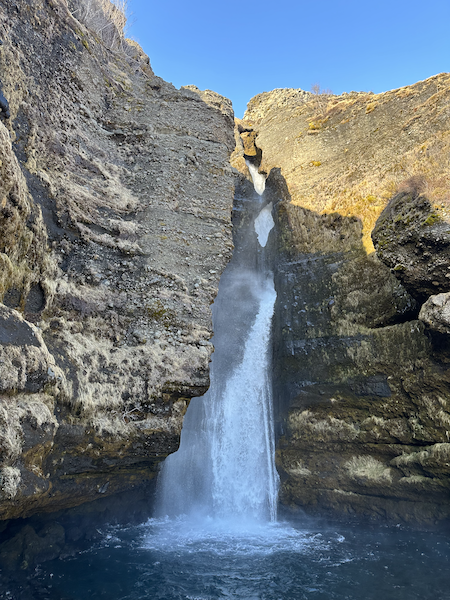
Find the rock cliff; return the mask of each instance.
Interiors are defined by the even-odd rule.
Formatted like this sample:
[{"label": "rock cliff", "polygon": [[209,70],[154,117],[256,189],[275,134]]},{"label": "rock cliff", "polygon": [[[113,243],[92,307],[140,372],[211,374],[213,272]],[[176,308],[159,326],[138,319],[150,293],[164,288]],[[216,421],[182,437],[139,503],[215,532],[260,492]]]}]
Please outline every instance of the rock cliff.
[{"label": "rock cliff", "polygon": [[[257,162],[261,171],[269,174],[267,188],[275,200],[278,235],[274,277],[278,295],[274,323],[274,395],[278,431],[277,460],[282,480],[281,503],[289,507],[319,513],[356,514],[430,524],[449,517],[450,389],[447,344],[445,340],[448,290],[447,213],[449,203],[450,75],[442,74],[412,86],[378,95],[354,92],[340,96],[307,93],[300,90],[274,90],[251,99],[243,121],[238,123],[242,139],[231,162],[245,174],[244,157]],[[379,216],[373,237],[379,256],[375,256],[370,235]],[[430,326],[441,332],[439,339],[431,333]],[[422,196],[415,191],[420,182]]]},{"label": "rock cliff", "polygon": [[210,305],[216,294],[219,277],[232,252],[231,223],[234,179],[228,158],[234,147],[234,127],[231,103],[215,94],[187,88],[178,90],[154,75],[147,57],[135,43],[128,43],[112,22],[114,44],[104,39],[83,20],[79,2],[62,0],[0,0],[0,471],[1,485],[0,520],[66,508],[122,491],[141,488],[155,476],[159,461],[177,448],[183,416],[190,398],[208,389],[212,330]]},{"label": "rock cliff", "polygon": [[[274,389],[277,430],[277,463],[282,479],[281,502],[288,507],[318,512],[354,513],[429,524],[449,518],[450,388],[448,334],[450,330],[449,223],[450,77],[447,73],[389,93],[314,94],[300,90],[275,90],[255,97],[235,129],[230,101],[191,85],[179,90],[155,76],[139,45],[125,40],[116,20],[97,30],[86,17],[83,0],[0,0],[0,522],[0,532],[9,527],[6,520],[74,507],[99,498],[117,499],[145,492],[164,456],[177,449],[183,416],[190,399],[208,389],[212,329],[210,305],[217,291],[218,279],[232,252],[231,214],[236,178],[230,163],[247,176],[246,157],[268,175],[267,191],[274,203],[278,235],[271,243],[278,296],[274,321]],[[65,530],[42,523],[21,530],[7,529],[12,545],[0,547],[0,560],[25,560],[24,548],[64,547]],[[249,184],[240,176],[238,188]]]},{"label": "rock cliff", "polygon": [[[427,187],[437,201],[448,197],[449,175],[449,158],[448,103],[450,74],[441,74],[417,84],[380,94],[352,92],[337,96],[324,93],[314,94],[300,90],[276,90],[258,95],[249,102],[244,119],[238,126],[256,139],[255,146],[262,150],[261,170],[267,172],[274,167],[281,167],[294,204],[320,213],[337,211],[344,216],[356,216],[363,222],[363,242],[368,252],[373,251],[370,234],[379,215],[403,181],[413,176],[425,177]],[[233,157],[233,165],[243,169],[242,152],[238,150]]]}]

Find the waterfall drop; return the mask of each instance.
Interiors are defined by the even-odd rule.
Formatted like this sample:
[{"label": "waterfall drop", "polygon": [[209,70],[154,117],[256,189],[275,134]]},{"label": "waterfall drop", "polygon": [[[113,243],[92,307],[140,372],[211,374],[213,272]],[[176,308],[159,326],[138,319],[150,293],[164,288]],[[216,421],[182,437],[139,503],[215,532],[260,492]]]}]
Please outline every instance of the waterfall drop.
[{"label": "waterfall drop", "polygon": [[265,247],[274,224],[271,214],[272,203],[264,205],[263,191],[266,178],[257,174],[263,181],[255,178],[255,192],[250,197],[241,199],[244,216],[236,234],[234,255],[221,278],[218,295],[213,306],[214,338],[215,351],[212,357],[210,390],[202,397],[193,399],[188,408],[184,421],[179,450],[165,460],[158,482],[157,516],[174,518],[184,514],[201,520],[210,519],[228,522],[267,522],[276,520],[278,477],[275,466],[274,428],[273,421],[270,342],[272,317],[276,298],[272,274],[266,265]]},{"label": "waterfall drop", "polygon": [[248,160],[246,160],[246,164],[249,170],[251,176],[255,190],[260,197],[264,193],[266,180],[265,176],[258,171],[258,167],[254,164]]},{"label": "waterfall drop", "polygon": [[267,243],[270,232],[274,226],[274,221],[272,215],[273,204],[271,202],[263,208],[255,220],[255,229],[258,239],[258,241],[261,247],[265,247]]}]

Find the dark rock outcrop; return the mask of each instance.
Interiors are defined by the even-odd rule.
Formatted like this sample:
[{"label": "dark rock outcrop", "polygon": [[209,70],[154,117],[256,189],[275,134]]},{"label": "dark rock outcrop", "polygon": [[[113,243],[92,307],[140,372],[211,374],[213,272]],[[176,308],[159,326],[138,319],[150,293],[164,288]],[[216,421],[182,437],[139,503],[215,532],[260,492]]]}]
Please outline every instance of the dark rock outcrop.
[{"label": "dark rock outcrop", "polygon": [[[282,202],[278,207],[278,227],[284,231],[276,273],[277,303],[275,317],[274,378],[278,435],[278,464],[283,482],[281,496],[282,503],[318,512],[356,513],[396,520],[430,522],[450,516],[447,500],[449,490],[445,458],[436,460],[436,469],[425,474],[421,466],[413,458],[416,452],[447,446],[447,400],[450,382],[445,370],[432,359],[432,348],[421,323],[414,319],[416,304],[385,267],[373,257],[367,257],[362,247],[345,248],[345,240],[354,239],[355,221],[337,216],[325,218]],[[308,219],[312,235],[323,236],[323,229],[336,231],[340,240],[334,252],[302,252],[297,250],[294,221]]]},{"label": "dark rock outcrop", "polygon": [[410,192],[404,192],[397,195],[391,200],[378,219],[372,235],[378,258],[392,270],[410,294],[423,303],[430,295],[450,291],[450,225],[446,205],[434,206],[425,196]]}]

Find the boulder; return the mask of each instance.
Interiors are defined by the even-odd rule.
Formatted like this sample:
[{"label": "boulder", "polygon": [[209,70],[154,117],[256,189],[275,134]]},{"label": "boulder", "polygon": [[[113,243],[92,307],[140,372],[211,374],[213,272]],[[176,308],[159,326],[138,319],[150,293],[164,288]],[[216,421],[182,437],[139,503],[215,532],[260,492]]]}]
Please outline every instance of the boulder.
[{"label": "boulder", "polygon": [[422,306],[419,315],[419,319],[425,323],[429,328],[439,333],[448,335],[450,332],[450,293],[443,293],[431,296]]},{"label": "boulder", "polygon": [[411,192],[401,192],[392,198],[378,219],[372,234],[378,258],[387,265],[411,295],[421,302],[425,301],[429,296],[450,291],[450,220],[444,205],[439,206],[430,202],[425,196]]}]

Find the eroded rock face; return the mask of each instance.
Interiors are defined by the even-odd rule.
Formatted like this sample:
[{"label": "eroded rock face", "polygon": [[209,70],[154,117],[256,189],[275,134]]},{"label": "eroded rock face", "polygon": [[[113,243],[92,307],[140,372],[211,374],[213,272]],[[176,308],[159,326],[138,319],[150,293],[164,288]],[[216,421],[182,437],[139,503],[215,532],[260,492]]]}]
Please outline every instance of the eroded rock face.
[{"label": "eroded rock face", "polygon": [[392,269],[396,276],[409,291],[413,295],[422,303],[431,295],[450,290],[450,227],[448,210],[446,204],[434,205],[424,196],[413,192],[404,192],[394,196],[380,216],[372,233],[372,237],[379,259]]},{"label": "eroded rock face", "polygon": [[[406,173],[398,165],[432,167],[432,149],[442,174],[446,164],[445,137],[438,130],[438,120],[446,132],[449,118],[441,111],[450,94],[446,83],[434,97],[436,81],[449,81],[446,75],[383,95],[351,94],[340,97],[313,97],[287,90],[284,99],[280,89],[251,101],[241,129],[251,122],[262,157],[260,170],[270,173],[266,188],[274,200],[278,235],[274,264],[277,299],[274,321],[274,392],[277,429],[277,463],[282,481],[280,501],[288,507],[317,513],[358,514],[391,520],[432,524],[450,517],[448,502],[449,484],[448,441],[450,418],[450,384],[447,354],[430,337],[423,321],[418,318],[422,296],[397,275],[394,264],[388,266],[371,251],[369,235],[374,223]],[[432,207],[428,213],[421,213],[421,236],[437,224]],[[422,104],[436,107],[428,121],[421,122]],[[415,266],[423,263],[414,240],[407,250],[416,253]],[[242,146],[233,156],[233,164],[241,168]],[[384,230],[379,234],[399,239],[398,233]],[[439,261],[437,251],[434,263],[425,264],[424,272]],[[439,291],[428,275],[427,287]]]},{"label": "eroded rock face", "polygon": [[235,145],[230,102],[216,94],[176,89],[153,74],[148,59],[135,43],[111,50],[70,12],[66,0],[19,0],[13,3],[0,0],[0,87],[9,109],[0,123],[0,301],[0,455],[2,486],[0,520],[63,508],[140,486],[155,476],[159,462],[177,448],[183,416],[190,398],[208,389],[212,330],[210,306],[217,292],[218,280],[232,252],[231,221],[234,181],[228,158]]}]

